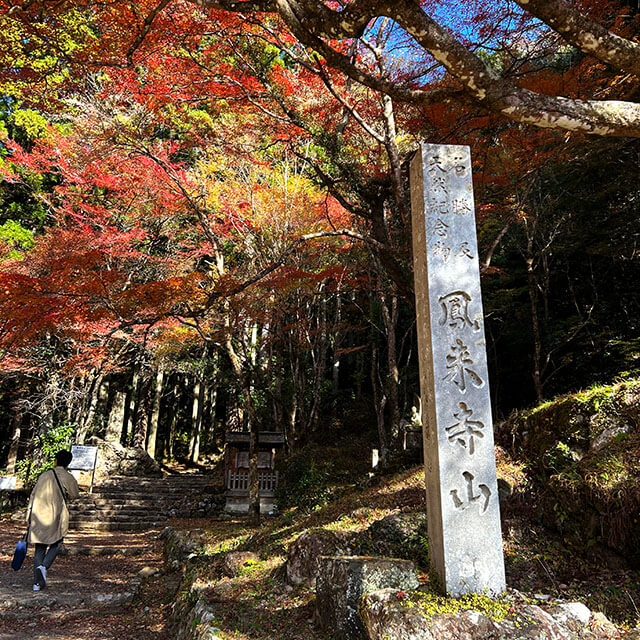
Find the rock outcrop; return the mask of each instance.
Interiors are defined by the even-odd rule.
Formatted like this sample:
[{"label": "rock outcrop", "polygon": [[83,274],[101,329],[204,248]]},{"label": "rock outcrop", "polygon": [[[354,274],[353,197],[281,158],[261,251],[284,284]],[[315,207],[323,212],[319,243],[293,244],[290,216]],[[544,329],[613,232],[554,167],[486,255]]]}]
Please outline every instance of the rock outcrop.
[{"label": "rock outcrop", "polygon": [[162,470],[154,459],[150,457],[144,449],[133,447],[124,447],[118,443],[105,441],[95,437],[89,440],[88,444],[98,447],[98,454],[95,477],[96,482],[106,480],[113,476],[162,477]]},{"label": "rock outcrop", "polygon": [[434,613],[429,604],[422,601],[420,593],[411,594],[393,589],[387,589],[365,594],[360,601],[359,614],[369,640],[488,640],[612,640],[619,637],[619,631],[601,614],[592,614],[587,607],[580,603],[566,603],[545,610],[535,604],[519,603],[492,614],[471,609]]},{"label": "rock outcrop", "polygon": [[319,561],[319,569],[316,585],[316,616],[321,626],[329,631],[339,640],[359,640],[365,637],[364,630],[358,611],[360,597],[364,594],[381,589],[389,588],[395,591],[417,589],[418,583],[414,564],[406,560],[357,556],[342,556],[340,557],[321,557]]},{"label": "rock outcrop", "polygon": [[606,387],[599,387],[563,397],[526,412],[517,412],[498,427],[498,438],[531,467],[539,495],[537,515],[544,524],[554,528],[577,547],[587,550],[603,545],[625,558],[635,567],[640,567],[640,528],[636,525],[640,519],[640,466],[636,463],[640,457],[640,384],[637,380]]},{"label": "rock outcrop", "polygon": [[381,556],[409,559],[421,563],[426,561],[428,550],[427,515],[425,511],[418,512],[408,512],[393,514],[372,523],[369,528],[359,534],[356,539],[357,552],[363,555],[367,554]]},{"label": "rock outcrop", "polygon": [[352,534],[324,529],[312,529],[301,534],[289,547],[286,565],[286,580],[289,585],[315,587],[318,570],[318,561],[321,556],[339,556],[351,554],[354,549]]}]

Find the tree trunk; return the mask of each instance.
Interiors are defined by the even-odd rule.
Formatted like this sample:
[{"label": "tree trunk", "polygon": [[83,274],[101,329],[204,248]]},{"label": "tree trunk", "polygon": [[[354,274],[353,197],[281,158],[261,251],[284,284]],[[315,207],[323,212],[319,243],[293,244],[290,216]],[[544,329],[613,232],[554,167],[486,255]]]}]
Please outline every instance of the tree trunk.
[{"label": "tree trunk", "polygon": [[166,453],[169,460],[173,459],[174,455],[174,445],[176,430],[178,419],[178,404],[180,393],[180,377],[177,377],[172,391],[173,402],[171,404],[172,408],[171,419],[167,437]]},{"label": "tree trunk", "polygon": [[12,433],[11,442],[9,450],[6,471],[8,475],[14,474],[17,460],[20,441],[23,415],[21,412],[17,411],[14,415],[12,426]]},{"label": "tree trunk", "polygon": [[199,459],[203,407],[206,394],[206,387],[204,382],[197,380],[194,388],[194,392],[192,412],[192,428],[189,446],[189,459],[192,464],[197,464]]},{"label": "tree trunk", "polygon": [[132,440],[132,436],[134,429],[134,425],[136,410],[136,405],[139,388],[139,381],[140,377],[139,373],[139,369],[136,369],[133,374],[132,379],[128,405],[128,412],[125,437],[124,439],[127,446]]},{"label": "tree trunk", "polygon": [[373,397],[377,420],[377,426],[379,441],[379,464],[381,468],[385,468],[388,460],[388,441],[384,418],[387,397],[384,391],[384,385],[380,384],[378,368],[378,348],[375,339],[372,343],[371,378]]},{"label": "tree trunk", "polygon": [[225,348],[242,393],[244,407],[247,413],[250,428],[249,445],[249,517],[250,523],[257,524],[260,520],[260,507],[258,465],[258,448],[259,426],[250,389],[250,384],[232,342],[231,335],[228,331],[225,342]]},{"label": "tree trunk", "polygon": [[127,394],[124,392],[115,392],[115,394],[108,421],[105,436],[105,440],[109,442],[116,442],[120,444],[124,425],[124,418]]},{"label": "tree trunk", "polygon": [[387,339],[387,366],[388,370],[386,378],[386,385],[387,391],[386,395],[388,399],[390,424],[389,434],[391,440],[390,445],[393,450],[398,446],[400,415],[398,397],[400,378],[397,360],[396,332],[398,316],[398,299],[396,295],[391,295],[391,311],[387,306],[386,300],[382,299],[382,313],[386,331]]},{"label": "tree trunk", "polygon": [[87,396],[88,401],[77,431],[76,440],[77,444],[83,445],[87,434],[92,425],[94,418],[99,398],[99,394],[102,387],[103,378],[103,374],[94,374],[92,380]]},{"label": "tree trunk", "polygon": [[164,376],[164,371],[163,366],[161,363],[157,368],[155,384],[155,390],[152,414],[149,429],[147,441],[147,452],[152,458],[156,458],[156,444],[160,412],[160,405],[161,401]]},{"label": "tree trunk", "polygon": [[334,320],[334,327],[332,341],[332,395],[331,416],[332,422],[337,419],[337,415],[339,392],[339,379],[341,358],[340,357],[340,349],[342,338],[341,326],[342,314],[342,299],[340,291],[340,287],[338,287],[336,298],[336,306]]},{"label": "tree trunk", "polygon": [[71,425],[74,421],[74,416],[78,415],[75,396],[76,377],[72,377],[69,384],[69,391],[67,404],[66,417],[66,422]]},{"label": "tree trunk", "polygon": [[144,449],[146,444],[147,434],[152,403],[151,397],[152,395],[152,384],[153,376],[149,375],[141,374],[141,381],[135,419],[132,446],[138,448]]},{"label": "tree trunk", "polygon": [[528,289],[530,301],[534,347],[533,358],[533,371],[532,373],[536,395],[538,403],[542,403],[543,399],[543,389],[541,367],[542,342],[540,330],[537,306],[538,298],[538,291],[533,266],[533,260],[530,256],[527,260]]},{"label": "tree trunk", "polygon": [[217,410],[218,388],[215,383],[210,390],[208,405],[209,405],[209,436],[207,440],[208,442],[213,444],[212,451],[216,452],[219,451],[216,439],[217,439],[216,432],[216,414]]}]

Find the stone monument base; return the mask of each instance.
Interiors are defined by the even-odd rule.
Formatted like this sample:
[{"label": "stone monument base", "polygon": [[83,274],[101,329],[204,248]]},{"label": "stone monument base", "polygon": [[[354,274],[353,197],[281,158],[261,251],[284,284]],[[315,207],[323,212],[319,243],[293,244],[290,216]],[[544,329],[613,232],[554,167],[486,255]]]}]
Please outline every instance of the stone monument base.
[{"label": "stone monument base", "polygon": [[397,591],[401,589],[415,589],[418,585],[415,568],[411,561],[406,560],[364,556],[343,556],[331,557],[321,556],[318,560],[318,572],[316,580],[316,614],[318,622],[338,640],[359,640],[366,637],[358,612],[360,599],[362,595],[375,590],[388,588]]},{"label": "stone monument base", "polygon": [[438,597],[427,592],[384,589],[363,595],[359,604],[358,613],[369,640],[602,640],[612,640],[621,636],[618,630],[602,613],[593,613],[583,604],[578,602],[550,603],[541,606],[532,599],[507,595],[492,601],[489,597],[470,594],[461,599]]}]

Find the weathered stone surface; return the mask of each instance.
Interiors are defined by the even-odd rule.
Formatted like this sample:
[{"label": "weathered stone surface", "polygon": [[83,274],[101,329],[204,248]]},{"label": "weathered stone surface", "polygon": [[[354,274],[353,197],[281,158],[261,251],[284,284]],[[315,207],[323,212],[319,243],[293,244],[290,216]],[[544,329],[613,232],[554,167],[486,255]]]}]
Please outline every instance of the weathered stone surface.
[{"label": "weathered stone surface", "polygon": [[147,476],[158,477],[162,476],[161,468],[148,454],[143,448],[125,447],[116,442],[108,442],[95,437],[90,439],[89,443],[94,446],[98,446],[98,454],[95,477],[97,483],[108,479],[113,476],[133,476],[142,477]]},{"label": "weathered stone surface", "polygon": [[259,561],[258,555],[252,552],[245,552],[237,551],[224,554],[221,565],[221,569],[223,574],[230,577],[238,576],[243,567],[244,567]]},{"label": "weathered stone surface", "polygon": [[591,617],[591,611],[583,603],[577,602],[568,603],[559,605],[552,610],[552,613],[559,619],[571,619],[576,620],[583,625],[586,625],[589,621]]},{"label": "weathered stone surface", "polygon": [[352,535],[344,532],[331,531],[323,529],[313,529],[303,533],[289,546],[286,565],[286,582],[291,585],[314,587],[318,570],[318,559],[322,556],[336,556],[347,555],[353,552]]},{"label": "weathered stone surface", "polygon": [[426,614],[420,607],[411,604],[411,594],[398,593],[397,589],[386,589],[364,595],[360,602],[359,613],[369,640],[601,640],[617,638],[619,634],[611,624],[592,625],[592,617],[588,609],[579,603],[569,603],[553,608],[547,612],[537,605],[523,604],[514,605],[510,618],[495,620],[477,611],[469,610],[453,613]]},{"label": "weathered stone surface", "polygon": [[371,526],[357,536],[358,553],[389,557],[410,559],[416,561],[427,556],[427,516],[425,512],[408,512],[390,515],[371,524]]},{"label": "weathered stone surface", "polygon": [[139,571],[137,575],[139,579],[147,579],[157,574],[160,570],[156,567],[145,566]]},{"label": "weathered stone surface", "polygon": [[414,590],[418,585],[414,564],[406,560],[357,556],[343,556],[341,557],[320,557],[319,568],[316,584],[316,614],[321,625],[340,640],[352,640],[364,638],[364,629],[358,615],[358,603],[361,596],[368,592],[386,588],[398,590]]},{"label": "weathered stone surface", "polygon": [[198,547],[197,543],[190,537],[188,533],[174,529],[170,527],[166,527],[161,533],[159,537],[164,540],[163,553],[165,566],[174,571],[184,571],[189,556],[197,551]]},{"label": "weathered stone surface", "polygon": [[420,374],[430,556],[447,592],[454,594],[489,591],[498,593],[504,590],[505,582],[487,364],[475,223],[470,154],[468,147],[422,144],[411,164],[411,187],[415,292],[420,363]]}]

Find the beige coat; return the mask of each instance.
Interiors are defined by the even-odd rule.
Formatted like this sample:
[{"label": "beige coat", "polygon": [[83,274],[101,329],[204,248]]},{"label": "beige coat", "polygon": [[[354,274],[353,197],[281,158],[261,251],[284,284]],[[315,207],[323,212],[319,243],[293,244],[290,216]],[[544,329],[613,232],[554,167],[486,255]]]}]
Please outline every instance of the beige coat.
[{"label": "beige coat", "polygon": [[79,497],[79,489],[75,479],[65,468],[57,467],[41,474],[31,494],[27,516],[30,514],[29,543],[33,544],[38,543],[50,545],[63,538],[69,527],[69,513],[62,496],[57,482],[52,474],[56,474],[68,500],[73,500]]}]

